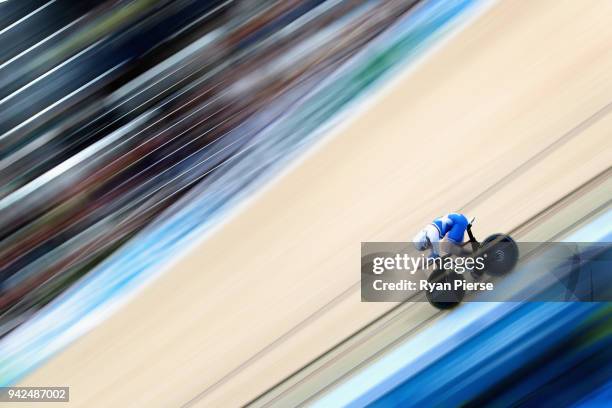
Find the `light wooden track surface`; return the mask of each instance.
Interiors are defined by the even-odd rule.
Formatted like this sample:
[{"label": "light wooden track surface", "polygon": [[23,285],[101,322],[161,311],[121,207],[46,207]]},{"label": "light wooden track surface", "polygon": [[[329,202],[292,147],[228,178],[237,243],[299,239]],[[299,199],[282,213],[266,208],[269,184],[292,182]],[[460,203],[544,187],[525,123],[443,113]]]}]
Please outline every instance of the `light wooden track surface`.
[{"label": "light wooden track surface", "polygon": [[418,228],[442,213],[459,210],[478,216],[477,235],[510,230],[611,165],[612,159],[612,73],[612,3],[608,1],[505,0],[498,3],[415,67],[407,70],[377,94],[367,110],[332,132],[302,160],[259,193],[217,232],[193,249],[113,316],[26,378],[22,385],[71,386],[71,406],[98,407],[171,407],[189,403],[201,406],[237,406],[247,402],[389,309],[392,305],[359,302],[360,241],[409,241]]}]

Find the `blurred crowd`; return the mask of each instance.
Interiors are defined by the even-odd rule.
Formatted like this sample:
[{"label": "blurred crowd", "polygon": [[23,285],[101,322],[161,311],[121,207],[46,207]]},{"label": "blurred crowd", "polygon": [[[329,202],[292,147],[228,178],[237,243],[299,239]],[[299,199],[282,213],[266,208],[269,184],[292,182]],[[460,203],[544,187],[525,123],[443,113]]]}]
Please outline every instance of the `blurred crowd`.
[{"label": "blurred crowd", "polygon": [[281,100],[288,106],[297,101],[415,5],[416,1],[282,0],[205,1],[169,0],[23,0],[0,3],[0,336],[5,335],[99,263],[187,193],[193,186],[218,171],[262,130],[274,122],[278,109],[265,112],[271,102]]}]

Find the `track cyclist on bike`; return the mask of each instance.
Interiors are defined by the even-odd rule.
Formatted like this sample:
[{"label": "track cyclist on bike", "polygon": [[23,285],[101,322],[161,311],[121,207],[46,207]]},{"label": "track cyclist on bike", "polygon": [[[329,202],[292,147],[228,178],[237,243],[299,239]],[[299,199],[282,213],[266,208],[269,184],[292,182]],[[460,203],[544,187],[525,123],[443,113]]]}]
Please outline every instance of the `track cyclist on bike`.
[{"label": "track cyclist on bike", "polygon": [[414,244],[417,250],[423,251],[431,247],[431,257],[440,257],[440,241],[445,238],[449,243],[448,247],[449,251],[455,255],[463,255],[466,251],[463,250],[462,245],[464,241],[464,234],[470,222],[466,215],[458,213],[449,213],[442,217],[436,218],[432,223],[425,226],[413,239]]}]

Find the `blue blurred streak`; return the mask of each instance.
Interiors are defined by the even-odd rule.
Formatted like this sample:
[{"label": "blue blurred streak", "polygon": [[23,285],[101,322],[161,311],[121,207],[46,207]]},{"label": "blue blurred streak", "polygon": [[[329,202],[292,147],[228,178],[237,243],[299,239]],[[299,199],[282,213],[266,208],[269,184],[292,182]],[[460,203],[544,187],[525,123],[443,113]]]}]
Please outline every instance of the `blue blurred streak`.
[{"label": "blue blurred streak", "polygon": [[[388,353],[319,399],[315,405],[320,407],[337,406],[400,406],[404,407],[433,406],[511,406],[523,404],[530,397],[530,406],[558,406],[562,403],[581,398],[612,376],[612,326],[609,322],[612,315],[612,309],[608,303],[509,303],[469,303],[447,315],[425,330]],[[610,242],[612,210],[608,210],[568,236],[564,241]],[[562,373],[580,368],[580,363],[586,366],[581,375],[566,384],[554,383]],[[603,400],[610,392],[605,388],[593,392],[593,398],[581,401],[585,404]]]}]

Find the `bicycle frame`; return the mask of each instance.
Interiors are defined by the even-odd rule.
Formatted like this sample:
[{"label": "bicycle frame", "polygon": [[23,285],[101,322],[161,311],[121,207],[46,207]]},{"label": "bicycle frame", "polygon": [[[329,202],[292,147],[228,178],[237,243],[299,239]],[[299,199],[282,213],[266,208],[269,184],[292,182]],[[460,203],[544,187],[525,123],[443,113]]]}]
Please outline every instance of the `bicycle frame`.
[{"label": "bicycle frame", "polygon": [[469,238],[469,241],[465,243],[470,243],[472,247],[472,252],[476,252],[479,248],[480,244],[473,234],[472,229],[471,231],[472,223],[468,224],[468,225],[466,230]]}]

